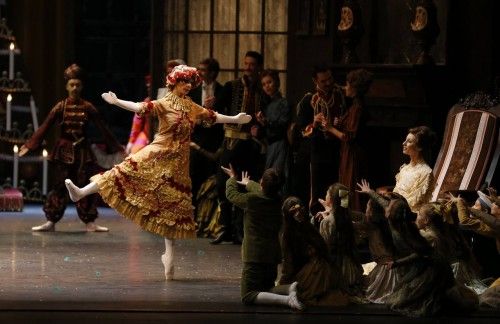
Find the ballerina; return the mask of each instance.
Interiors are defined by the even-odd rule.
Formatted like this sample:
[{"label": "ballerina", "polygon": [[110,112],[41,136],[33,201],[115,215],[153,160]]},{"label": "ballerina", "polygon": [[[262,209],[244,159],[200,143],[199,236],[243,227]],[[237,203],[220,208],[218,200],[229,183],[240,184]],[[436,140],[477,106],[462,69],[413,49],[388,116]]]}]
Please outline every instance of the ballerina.
[{"label": "ballerina", "polygon": [[207,124],[220,123],[230,123],[243,124],[251,121],[251,116],[241,112],[234,116],[226,116],[195,104],[186,96],[191,89],[199,85],[201,80],[196,69],[185,65],[180,65],[175,67],[167,77],[167,85],[171,90],[161,99],[143,103],[121,100],[112,92],[103,93],[102,97],[106,102],[141,115],[148,113],[155,113],[159,120],[158,132],[153,142],[134,154],[129,155],[125,160],[108,171],[90,178],[90,183],[82,188],[75,186],[69,178],[65,181],[71,200],[76,201],[92,193],[99,193],[105,202],[125,217],[133,221],[146,230],[159,235],[165,238],[165,252],[161,257],[165,270],[165,280],[172,280],[174,273],[174,239],[192,238],[196,236],[196,225],[193,218],[193,208],[191,204],[191,181],[189,175],[190,134],[197,119],[203,119]]}]

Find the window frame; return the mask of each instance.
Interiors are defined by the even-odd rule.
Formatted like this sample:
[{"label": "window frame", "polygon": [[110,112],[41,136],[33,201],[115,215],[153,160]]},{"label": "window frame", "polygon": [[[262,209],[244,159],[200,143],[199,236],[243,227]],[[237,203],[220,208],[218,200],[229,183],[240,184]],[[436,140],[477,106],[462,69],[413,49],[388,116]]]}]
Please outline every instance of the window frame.
[{"label": "window frame", "polygon": [[[235,30],[214,30],[215,10],[215,0],[206,0],[210,2],[209,25],[209,30],[189,30],[189,20],[193,17],[190,13],[191,0],[181,0],[184,5],[184,20],[182,29],[168,29],[168,24],[165,25],[163,37],[164,56],[167,56],[169,51],[167,40],[169,35],[174,36],[182,35],[182,46],[180,58],[186,60],[189,56],[189,38],[190,34],[208,35],[209,39],[209,49],[207,57],[214,57],[214,37],[217,35],[235,35],[234,54],[234,64],[231,68],[225,67],[221,67],[220,72],[225,73],[232,73],[232,78],[237,79],[243,71],[242,66],[243,57],[240,57],[240,35],[258,35],[260,38],[260,48],[254,49],[264,55],[266,48],[266,36],[273,35],[284,35],[288,43],[288,20],[286,23],[285,30],[281,31],[270,31],[266,30],[266,2],[275,0],[261,0],[260,17],[261,15],[260,30],[250,31],[240,30],[240,15],[237,14],[240,10],[241,1],[249,1],[247,0],[235,0],[235,9],[233,18],[235,19]],[[286,81],[287,71],[287,44],[285,44],[283,51],[284,69],[269,67],[278,72],[282,81]],[[163,16],[168,20],[168,14],[166,9]],[[164,61],[176,58],[174,57],[164,57]],[[282,0],[285,1],[284,5],[288,8],[289,0]],[[194,66],[199,62],[186,62]],[[264,64],[266,68],[266,59],[264,56]],[[168,4],[166,3],[164,8],[168,8]],[[173,0],[165,0],[168,2]]]}]

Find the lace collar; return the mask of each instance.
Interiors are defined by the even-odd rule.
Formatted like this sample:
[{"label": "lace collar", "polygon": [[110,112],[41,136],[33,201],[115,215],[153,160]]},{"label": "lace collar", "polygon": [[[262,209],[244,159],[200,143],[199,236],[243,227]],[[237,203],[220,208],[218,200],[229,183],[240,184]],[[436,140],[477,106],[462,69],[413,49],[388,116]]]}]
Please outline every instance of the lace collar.
[{"label": "lace collar", "polygon": [[174,110],[185,112],[189,112],[191,109],[190,99],[186,98],[182,98],[177,95],[171,91],[166,94],[165,99],[171,106]]}]

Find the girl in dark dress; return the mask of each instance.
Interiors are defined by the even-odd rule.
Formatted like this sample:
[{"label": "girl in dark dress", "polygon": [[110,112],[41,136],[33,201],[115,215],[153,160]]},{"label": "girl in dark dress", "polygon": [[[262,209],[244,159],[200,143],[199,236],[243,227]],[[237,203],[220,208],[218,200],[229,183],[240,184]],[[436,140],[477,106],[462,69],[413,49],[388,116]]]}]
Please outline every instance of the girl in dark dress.
[{"label": "girl in dark dress", "polygon": [[423,205],[420,209],[416,220],[416,224],[420,231],[420,233],[429,243],[434,249],[436,253],[438,253],[449,262],[453,270],[455,278],[458,283],[471,289],[476,293],[480,294],[488,288],[480,281],[478,273],[479,267],[474,257],[470,248],[458,227],[458,217],[452,201],[445,203],[434,202]]},{"label": "girl in dark dress", "polygon": [[308,220],[307,212],[305,207],[299,198],[295,197],[290,197],[285,200],[282,207],[283,219],[282,246],[283,261],[282,272],[279,282],[280,285],[286,285],[296,281],[298,282],[297,290],[299,299],[307,305],[318,305],[339,306],[349,304],[348,296],[338,289],[342,284],[338,268],[332,265],[326,244],[322,237],[316,229]]},{"label": "girl in dark dress", "polygon": [[386,217],[388,218],[395,249],[395,261],[387,263],[390,268],[396,268],[398,273],[396,286],[392,295],[387,298],[386,302],[392,310],[396,311],[409,316],[427,316],[434,315],[442,310],[446,303],[454,304],[462,310],[467,310],[475,307],[474,303],[469,303],[469,299],[464,297],[455,282],[452,270],[448,262],[437,253],[435,253],[429,243],[420,234],[411,216],[411,211],[407,202],[400,194],[390,193],[391,200],[386,210]]},{"label": "girl in dark dress", "polygon": [[331,209],[321,221],[320,226],[320,233],[326,243],[334,265],[339,268],[341,275],[341,281],[348,290],[350,294],[357,295],[362,295],[362,280],[363,270],[357,254],[353,224],[352,219],[353,214],[349,207],[349,199],[350,193],[347,187],[339,183],[335,183],[328,188],[325,205],[329,206]]},{"label": "girl in dark dress", "polygon": [[388,222],[385,216],[385,209],[377,203],[376,200],[370,199],[367,205],[366,214],[362,223],[355,224],[355,228],[365,233],[368,239],[369,247],[372,258],[376,265],[368,275],[365,294],[367,299],[373,303],[384,304],[387,297],[392,294],[397,281],[397,273],[395,269],[389,268],[388,263],[394,260],[394,248]]}]

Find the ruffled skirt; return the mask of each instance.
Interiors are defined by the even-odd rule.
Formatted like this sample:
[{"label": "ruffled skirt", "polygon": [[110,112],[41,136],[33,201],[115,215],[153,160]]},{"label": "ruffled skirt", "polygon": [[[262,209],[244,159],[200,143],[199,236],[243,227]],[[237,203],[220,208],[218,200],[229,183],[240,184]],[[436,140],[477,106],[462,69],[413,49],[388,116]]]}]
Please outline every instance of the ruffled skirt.
[{"label": "ruffled skirt", "polygon": [[196,225],[193,219],[193,208],[191,204],[191,182],[189,176],[189,146],[185,145],[176,148],[164,149],[162,145],[152,143],[135,154],[129,156],[125,160],[108,171],[91,177],[91,181],[97,184],[101,196],[105,202],[125,217],[133,221],[146,230],[169,239],[195,238]]}]

